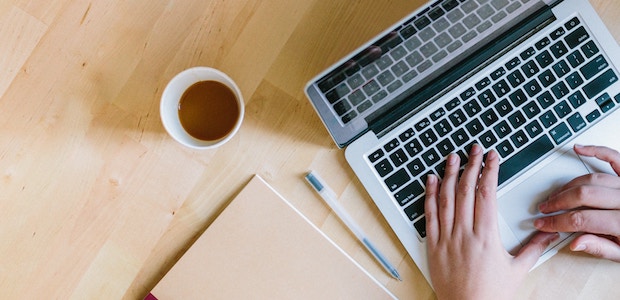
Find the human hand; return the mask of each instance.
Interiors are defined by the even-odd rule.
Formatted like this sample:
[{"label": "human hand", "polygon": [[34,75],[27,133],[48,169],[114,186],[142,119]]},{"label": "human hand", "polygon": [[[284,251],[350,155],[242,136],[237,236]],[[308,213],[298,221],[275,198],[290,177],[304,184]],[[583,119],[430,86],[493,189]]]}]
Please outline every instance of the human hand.
[{"label": "human hand", "polygon": [[571,251],[582,251],[598,257],[620,262],[620,176],[620,153],[610,148],[594,146],[580,146],[576,145],[573,150],[579,155],[590,157],[595,157],[610,164],[617,176],[603,173],[588,174],[576,178],[551,194],[546,201],[539,205],[539,210],[543,213],[548,214],[566,210],[567,212],[554,216],[545,217],[537,220],[533,223],[538,230],[549,232],[586,232],[571,242],[570,247]]},{"label": "human hand", "polygon": [[436,176],[428,176],[425,207],[426,211],[427,245],[430,274],[432,283],[439,299],[497,299],[507,295],[514,295],[525,276],[551,242],[559,237],[557,233],[538,233],[520,251],[516,256],[510,255],[504,248],[501,241],[498,227],[496,195],[499,166],[497,153],[492,151],[487,154],[484,170],[482,167],[483,155],[481,146],[473,145],[468,163],[459,181],[460,159],[458,155],[452,154],[448,156],[444,178],[440,185]]}]

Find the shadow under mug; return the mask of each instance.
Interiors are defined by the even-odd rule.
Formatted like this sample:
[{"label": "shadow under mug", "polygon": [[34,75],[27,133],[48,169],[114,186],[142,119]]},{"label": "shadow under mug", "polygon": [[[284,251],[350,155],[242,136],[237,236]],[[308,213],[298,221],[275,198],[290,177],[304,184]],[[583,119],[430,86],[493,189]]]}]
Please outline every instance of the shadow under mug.
[{"label": "shadow under mug", "polygon": [[[176,75],[166,86],[161,97],[160,108],[160,115],[164,128],[173,139],[186,146],[195,149],[211,149],[222,145],[231,139],[240,128],[244,115],[244,102],[240,90],[231,78],[224,73],[216,69],[208,67],[194,67],[185,70]],[[179,104],[186,90],[195,84],[203,81],[217,81],[227,86],[234,94],[238,107],[238,114],[236,117],[236,122],[233,127],[226,135],[219,139],[215,140],[206,140],[198,139],[188,133],[181,124],[179,113]]]}]

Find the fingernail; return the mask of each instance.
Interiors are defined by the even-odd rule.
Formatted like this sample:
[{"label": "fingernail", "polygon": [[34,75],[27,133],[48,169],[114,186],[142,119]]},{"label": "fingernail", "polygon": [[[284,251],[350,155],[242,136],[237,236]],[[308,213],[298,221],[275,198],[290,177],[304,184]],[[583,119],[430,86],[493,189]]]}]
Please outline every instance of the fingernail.
[{"label": "fingernail", "polygon": [[481,152],[481,148],[478,144],[474,144],[473,146],[472,144],[472,147],[470,151],[470,155],[480,154],[479,153]]},{"label": "fingernail", "polygon": [[459,157],[455,154],[450,154],[448,157],[448,164],[451,165],[455,165],[457,162],[457,158]]},{"label": "fingernail", "polygon": [[538,229],[542,229],[544,227],[545,221],[542,219],[537,219],[535,220],[534,221],[534,227],[536,227]]},{"label": "fingernail", "polygon": [[538,207],[539,211],[541,212],[545,212],[547,207],[548,207],[548,206],[547,202],[543,202],[539,204]]},{"label": "fingernail", "polygon": [[586,250],[586,245],[584,244],[579,244],[572,249],[570,250],[575,251],[582,251]]},{"label": "fingernail", "polygon": [[584,146],[580,144],[574,144],[574,147],[577,148],[583,148]]}]

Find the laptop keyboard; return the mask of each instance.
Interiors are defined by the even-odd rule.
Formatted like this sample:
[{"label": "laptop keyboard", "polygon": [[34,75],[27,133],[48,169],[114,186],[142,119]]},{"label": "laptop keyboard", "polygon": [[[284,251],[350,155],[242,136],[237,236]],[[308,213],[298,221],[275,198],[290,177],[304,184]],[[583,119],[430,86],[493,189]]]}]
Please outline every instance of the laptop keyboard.
[{"label": "laptop keyboard", "polygon": [[502,184],[546,154],[567,142],[617,106],[620,95],[612,96],[603,91],[617,81],[619,77],[579,19],[575,17],[562,26],[549,31],[547,36],[538,40],[532,47],[524,46],[519,55],[500,60],[475,85],[463,87],[458,96],[445,101],[440,108],[429,115],[418,120],[408,128],[392,136],[389,141],[368,155],[368,160],[422,239],[426,236],[424,213],[425,178],[432,173],[442,177],[445,166],[444,157],[451,153],[459,153],[463,166],[467,161],[467,154],[474,143],[480,144],[486,150],[495,149],[500,157],[499,184]]},{"label": "laptop keyboard", "polygon": [[332,72],[318,81],[319,90],[329,102],[344,125],[371,110],[373,106],[380,105],[393,94],[400,94],[403,85],[411,86],[422,78],[439,68],[445,60],[458,52],[470,48],[475,41],[476,37],[488,35],[492,32],[491,28],[517,14],[517,10],[532,0],[448,0],[436,2],[429,8],[409,20]]}]

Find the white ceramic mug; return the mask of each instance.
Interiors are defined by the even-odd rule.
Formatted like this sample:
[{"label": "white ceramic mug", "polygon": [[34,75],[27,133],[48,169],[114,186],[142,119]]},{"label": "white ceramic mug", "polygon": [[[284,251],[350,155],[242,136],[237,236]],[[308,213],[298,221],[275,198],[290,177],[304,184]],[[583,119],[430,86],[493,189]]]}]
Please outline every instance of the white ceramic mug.
[{"label": "white ceramic mug", "polygon": [[[168,84],[164,90],[161,98],[160,107],[160,116],[165,129],[171,137],[181,144],[194,149],[211,149],[222,145],[231,139],[237,132],[241,126],[244,115],[244,102],[240,90],[232,79],[224,73],[216,69],[205,67],[194,67],[185,70],[175,76]],[[182,126],[179,116],[179,104],[183,95],[188,88],[201,81],[217,81],[227,86],[234,94],[239,109],[234,126],[225,136],[217,140],[204,140],[198,139],[189,134]]]}]

